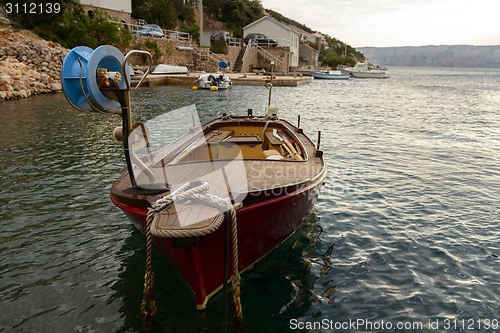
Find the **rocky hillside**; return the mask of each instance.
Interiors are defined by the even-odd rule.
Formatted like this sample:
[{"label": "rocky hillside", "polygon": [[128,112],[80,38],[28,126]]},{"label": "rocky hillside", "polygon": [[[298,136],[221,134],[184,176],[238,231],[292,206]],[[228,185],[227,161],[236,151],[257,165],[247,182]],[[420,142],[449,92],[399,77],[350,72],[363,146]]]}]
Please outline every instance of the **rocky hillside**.
[{"label": "rocky hillside", "polygon": [[362,47],[356,49],[365,55],[371,63],[386,66],[404,66],[427,67],[452,67],[475,68],[500,68],[500,45],[496,46],[448,45],[442,45],[438,46],[402,47],[386,47],[382,48],[370,47]]},{"label": "rocky hillside", "polygon": [[60,72],[63,60],[68,50],[57,44],[43,40],[36,36],[28,32],[23,31],[19,32],[14,32],[9,28],[0,28],[0,101],[21,98],[25,98],[32,95],[50,92],[61,91]]}]

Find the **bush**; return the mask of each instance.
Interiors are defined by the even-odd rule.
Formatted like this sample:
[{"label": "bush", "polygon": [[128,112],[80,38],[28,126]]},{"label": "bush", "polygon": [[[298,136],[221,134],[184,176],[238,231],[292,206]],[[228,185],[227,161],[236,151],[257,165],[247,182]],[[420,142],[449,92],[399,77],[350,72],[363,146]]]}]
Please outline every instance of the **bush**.
[{"label": "bush", "polygon": [[212,44],[210,50],[215,53],[224,54],[228,55],[228,50],[226,42],[221,40],[218,40]]}]

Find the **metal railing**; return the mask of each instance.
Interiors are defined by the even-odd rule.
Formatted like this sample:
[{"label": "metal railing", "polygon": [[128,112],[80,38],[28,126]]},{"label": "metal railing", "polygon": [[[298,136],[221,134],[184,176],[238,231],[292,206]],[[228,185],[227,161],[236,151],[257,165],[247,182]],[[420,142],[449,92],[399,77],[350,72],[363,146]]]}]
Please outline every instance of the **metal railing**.
[{"label": "metal railing", "polygon": [[255,42],[252,40],[250,40],[246,48],[242,58],[242,64],[244,65],[248,56],[249,52],[250,49],[255,48],[257,51],[259,53],[265,58],[271,61],[274,61],[277,68],[279,68],[282,63],[282,61],[278,58],[269,52],[264,49]]},{"label": "metal railing", "polygon": [[[190,33],[171,30],[162,29],[164,36],[163,38],[171,40],[190,41],[191,41],[191,37]],[[139,30],[140,28],[146,26],[147,22],[143,20],[138,20],[137,23],[127,24],[129,23],[126,24],[131,33],[135,30]],[[114,22],[120,24],[125,24],[122,22]]]},{"label": "metal railing", "polygon": [[250,48],[255,47],[260,54],[265,58],[268,60],[273,61],[275,62],[276,66],[281,65],[282,63],[282,61],[280,59],[269,52],[267,51],[259,45],[252,40],[250,40],[247,46],[247,50],[244,52],[246,53],[249,47]]},{"label": "metal railing", "polygon": [[228,37],[227,42],[228,46],[236,46],[240,47],[241,45],[241,40],[240,38]]},{"label": "metal railing", "polygon": [[[207,59],[208,61],[216,63],[218,69],[219,66],[219,63],[222,62],[228,63],[228,61],[220,56],[213,52],[208,49],[199,49],[193,48],[191,51],[199,57],[207,56]],[[204,54],[203,50],[207,50],[207,53]]]}]

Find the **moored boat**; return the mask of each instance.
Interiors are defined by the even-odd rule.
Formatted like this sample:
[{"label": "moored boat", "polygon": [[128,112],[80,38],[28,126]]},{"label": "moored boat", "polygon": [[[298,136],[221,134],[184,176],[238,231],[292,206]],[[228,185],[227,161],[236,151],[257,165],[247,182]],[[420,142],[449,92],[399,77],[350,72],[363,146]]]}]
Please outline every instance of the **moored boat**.
[{"label": "moored boat", "polygon": [[384,68],[376,69],[372,67],[366,62],[359,62],[353,67],[348,67],[340,68],[340,71],[344,74],[350,74],[354,78],[386,78],[390,77],[386,74],[386,69]]},{"label": "moored boat", "polygon": [[[124,57],[114,47],[102,46],[94,51],[83,46],[70,51],[64,61],[62,73],[63,89],[70,104],[76,108],[121,115],[123,124],[113,132],[115,139],[122,143],[128,171],[111,186],[110,195],[112,202],[122,210],[139,230],[146,234],[149,245],[150,239],[178,271],[194,292],[197,309],[206,308],[208,299],[239,273],[246,270],[283,242],[297,229],[316,201],[327,172],[319,142],[315,145],[300,127],[278,118],[276,109],[268,106],[264,116],[254,116],[250,109],[244,116],[222,116],[202,125],[195,121],[185,133],[167,145],[154,152],[150,150],[166,131],[178,129],[171,119],[191,120],[196,116],[185,109],[178,114],[174,111],[153,119],[151,123],[132,123],[130,104],[130,80],[125,64],[130,54],[144,51],[132,51]],[[229,223],[233,229],[229,235]]]},{"label": "moored boat", "polygon": [[350,79],[350,74],[344,74],[339,71],[311,71],[311,75],[316,79],[340,80]]},{"label": "moored boat", "polygon": [[232,84],[231,78],[229,76],[219,73],[207,73],[200,76],[197,80],[198,86],[202,89],[210,89],[213,87],[217,87],[217,89],[227,89],[231,88]]},{"label": "moored boat", "polygon": [[152,72],[152,74],[187,74],[189,69],[185,66],[180,66],[164,64],[158,64]]}]

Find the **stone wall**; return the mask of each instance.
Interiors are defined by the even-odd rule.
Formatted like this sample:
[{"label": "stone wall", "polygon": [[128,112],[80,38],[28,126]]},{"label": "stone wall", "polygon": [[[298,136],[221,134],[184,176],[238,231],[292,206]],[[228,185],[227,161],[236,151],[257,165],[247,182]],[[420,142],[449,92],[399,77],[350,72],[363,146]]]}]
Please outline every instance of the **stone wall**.
[{"label": "stone wall", "polygon": [[[270,48],[266,48],[264,49],[281,61],[281,64],[275,64],[275,71],[280,72],[286,72],[295,70],[293,68],[289,68],[289,54],[290,50],[289,48],[279,47],[272,47]],[[267,62],[269,62],[269,59],[266,59]]]},{"label": "stone wall", "polygon": [[[161,64],[180,65],[185,66],[193,63],[193,56],[191,51],[178,50],[178,46],[193,47],[193,43],[189,41],[179,40],[164,39],[142,36],[135,36],[134,34],[130,47],[125,52],[125,53],[133,49],[147,51],[152,53],[154,65]],[[141,66],[147,64],[142,56],[135,56],[129,59],[132,66]]]},{"label": "stone wall", "polygon": [[[198,47],[194,42],[179,40],[162,39],[142,36],[133,36],[133,40],[130,48],[124,51],[127,52],[133,49],[148,51],[153,55],[153,65],[161,64],[165,64],[182,66],[186,66],[192,71],[197,71],[214,72],[219,71],[218,62],[214,58],[209,56],[209,48],[202,47]],[[237,46],[228,46],[228,54],[218,54],[215,56],[231,63],[231,67],[235,64],[241,48]],[[130,64],[133,66],[143,66],[147,64],[143,56],[135,56],[131,58]],[[186,50],[178,49],[178,47],[192,47],[194,50]]]},{"label": "stone wall", "polygon": [[[0,29],[0,101],[28,97],[36,94],[61,91],[61,84],[60,75],[63,59],[69,51],[58,44],[43,40],[28,32],[13,32],[9,29]],[[209,48],[199,48],[191,41],[160,39],[149,37],[134,36],[130,49],[121,50],[125,53],[132,49],[146,50],[154,54],[154,64],[166,64],[187,66],[191,71],[219,72],[218,61],[208,56]],[[258,68],[260,62],[265,60],[252,48],[242,72],[247,72],[254,68]],[[217,57],[231,63],[231,69],[235,64],[241,49],[239,46],[228,46],[228,55],[218,54]],[[279,58],[288,60],[286,50],[272,48],[268,50]],[[146,63],[144,57],[136,56],[130,58],[130,64],[134,66],[142,66]],[[192,47],[194,51],[188,50],[179,50],[179,47]],[[285,61],[282,67],[286,68],[289,62]]]},{"label": "stone wall", "polygon": [[63,59],[69,50],[66,49],[57,44],[40,39],[35,36],[25,32],[21,33],[14,33],[9,30],[5,29],[0,32],[0,38],[2,41],[0,44],[0,101],[5,100],[23,98],[33,95],[48,92],[61,91],[61,87],[60,72]]},{"label": "stone wall", "polygon": [[113,18],[118,22],[128,23],[128,24],[132,23],[132,21],[131,14],[123,11],[118,11],[105,8],[101,8],[88,5],[83,5],[84,11],[88,14],[86,15],[90,15],[91,12],[97,8],[106,12]]}]

